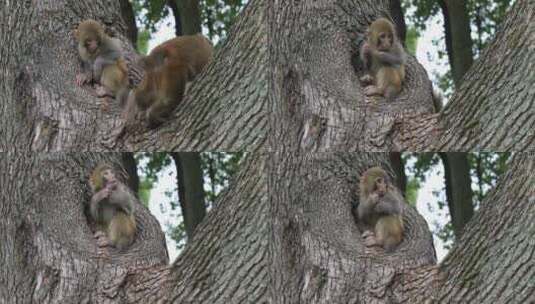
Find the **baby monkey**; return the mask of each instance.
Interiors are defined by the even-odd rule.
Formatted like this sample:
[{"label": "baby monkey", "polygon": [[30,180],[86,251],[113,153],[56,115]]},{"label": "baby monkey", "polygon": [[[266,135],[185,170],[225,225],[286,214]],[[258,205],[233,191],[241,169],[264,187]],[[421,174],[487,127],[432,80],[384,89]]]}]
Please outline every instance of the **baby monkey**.
[{"label": "baby monkey", "polygon": [[367,240],[367,246],[380,245],[388,252],[392,251],[401,241],[403,237],[403,231],[402,210],[403,198],[394,185],[385,171],[379,167],[372,167],[363,173],[360,179],[360,200],[358,208],[358,216],[359,222],[363,224],[365,230],[373,230],[373,236],[368,232],[362,234]]},{"label": "baby monkey", "polygon": [[379,18],[370,25],[367,31],[367,39],[361,47],[360,56],[365,68],[371,73],[361,78],[361,81],[369,85],[365,89],[365,94],[369,96],[374,95],[381,95],[390,100],[400,92],[405,78],[405,53],[402,46],[397,37],[394,26],[390,21],[385,18]]},{"label": "baby monkey", "polygon": [[108,165],[99,165],[92,173],[90,179],[90,184],[93,194],[90,204],[90,213],[93,219],[96,221],[98,230],[105,233],[113,246],[121,250],[125,249],[133,242],[136,231],[136,225],[133,213],[134,196],[128,191],[127,186],[118,180],[112,167]]},{"label": "baby monkey", "polygon": [[123,105],[129,92],[128,71],[125,61],[123,57],[119,41],[110,37],[105,33],[102,25],[96,21],[92,20],[84,20],[73,33],[78,41],[78,51],[82,61],[82,65],[83,73],[76,76],[76,83],[80,86],[95,81],[101,85],[97,90],[97,97],[114,97]]}]

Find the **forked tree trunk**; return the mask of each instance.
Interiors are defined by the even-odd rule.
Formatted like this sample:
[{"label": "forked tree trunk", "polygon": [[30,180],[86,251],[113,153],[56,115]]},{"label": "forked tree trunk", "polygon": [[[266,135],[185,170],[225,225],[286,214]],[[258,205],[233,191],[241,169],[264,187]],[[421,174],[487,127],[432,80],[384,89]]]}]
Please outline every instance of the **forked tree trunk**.
[{"label": "forked tree trunk", "polygon": [[87,179],[94,165],[103,160],[119,164],[120,154],[41,154],[29,155],[4,155],[0,160],[0,266],[0,303],[212,303],[266,303],[268,298],[267,247],[268,233],[266,183],[264,176],[264,161],[262,157],[252,157],[245,161],[231,188],[221,195],[220,201],[197,228],[193,238],[176,261],[169,266],[164,236],[156,219],[138,202],[134,207],[138,229],[133,245],[123,252],[110,248],[97,246],[87,216],[86,205],[91,198]]},{"label": "forked tree trunk", "polygon": [[293,303],[532,303],[535,299],[533,280],[535,276],[535,245],[533,241],[535,202],[533,191],[535,184],[535,157],[528,154],[516,154],[509,168],[496,187],[483,202],[479,211],[465,229],[464,233],[444,261],[437,266],[431,235],[424,220],[412,207],[405,205],[404,222],[406,229],[402,243],[391,253],[385,253],[382,249],[366,248],[351,212],[352,206],[358,203],[357,186],[359,175],[370,166],[379,165],[388,168],[388,154],[322,153],[302,155],[273,155],[269,162],[271,213],[274,222],[270,250],[276,258],[271,260],[272,290],[273,302],[278,304]]},{"label": "forked tree trunk", "polygon": [[409,57],[406,81],[400,94],[394,101],[384,103],[384,99],[373,101],[365,97],[358,77],[364,74],[359,60],[354,60],[366,29],[375,18],[388,15],[389,1],[316,0],[294,1],[270,1],[268,8],[270,19],[270,102],[273,109],[270,113],[271,127],[271,146],[278,147],[283,143],[290,150],[321,151],[391,151],[395,150],[420,151],[468,151],[476,149],[491,151],[522,151],[535,149],[535,115],[533,81],[533,64],[535,56],[535,34],[532,13],[535,9],[535,2],[527,0],[516,1],[496,37],[465,76],[457,92],[440,115],[432,113],[431,85],[424,70],[413,57]]},{"label": "forked tree trunk", "polygon": [[389,15],[390,0],[377,1],[373,0],[359,1],[344,0],[340,1],[316,0],[294,1],[275,0],[269,2],[268,8],[270,19],[270,98],[273,109],[270,113],[271,125],[271,146],[277,147],[282,143],[291,150],[320,151],[370,151],[399,149],[393,141],[391,134],[395,127],[396,122],[406,115],[421,115],[434,113],[431,84],[424,69],[413,56],[408,56],[407,78],[402,91],[395,101],[385,102],[384,98],[365,98],[363,87],[358,78],[366,74],[358,58],[358,52],[369,24],[378,17]]},{"label": "forked tree trunk", "polygon": [[266,113],[267,89],[265,73],[267,66],[267,44],[264,8],[262,0],[253,0],[248,3],[230,31],[227,39],[218,45],[214,60],[190,86],[185,98],[173,113],[169,121],[155,130],[150,130],[142,123],[132,128],[124,135],[117,137],[121,121],[120,117],[121,109],[115,102],[107,112],[100,109],[101,100],[92,96],[95,91],[87,86],[81,88],[75,85],[75,75],[80,72],[80,64],[72,31],[83,19],[92,18],[104,23],[111,34],[121,40],[130,70],[129,74],[132,84],[138,83],[143,73],[135,63],[137,56],[125,34],[127,29],[122,19],[119,2],[110,0],[83,1],[59,0],[50,2],[10,1],[0,3],[0,104],[0,151],[30,150],[35,151],[90,151],[113,150],[143,151],[164,150],[188,151],[217,150],[233,151],[246,149],[250,151],[260,150],[265,141],[268,121]]}]

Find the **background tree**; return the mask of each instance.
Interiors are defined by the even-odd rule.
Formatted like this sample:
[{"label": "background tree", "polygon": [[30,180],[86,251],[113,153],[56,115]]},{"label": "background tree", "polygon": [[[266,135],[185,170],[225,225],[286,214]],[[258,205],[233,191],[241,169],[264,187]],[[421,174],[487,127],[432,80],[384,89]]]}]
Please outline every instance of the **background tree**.
[{"label": "background tree", "polygon": [[[179,210],[176,220],[167,227],[168,237],[172,238],[178,249],[182,250],[187,241],[191,240],[196,227],[201,223],[205,216],[207,211],[213,208],[217,199],[221,193],[227,189],[232,178],[236,173],[243,157],[244,153],[224,153],[220,152],[188,153],[138,153],[136,158],[139,165],[142,180],[150,192],[166,176],[162,175],[167,168],[174,167],[176,172],[176,186],[165,190],[166,200],[158,203],[160,208],[168,211],[162,212],[168,216]],[[148,196],[146,202],[148,203]]]},{"label": "background tree", "polygon": [[433,40],[436,46],[441,40],[445,42],[446,50],[439,50],[438,54],[439,58],[448,57],[449,65],[448,71],[439,77],[440,88],[449,96],[453,90],[453,86],[460,86],[462,78],[471,65],[474,59],[487,45],[489,41],[495,34],[499,24],[503,21],[507,9],[512,1],[508,0],[478,0],[455,1],[403,0],[403,8],[415,12],[406,16],[410,23],[415,25],[418,31],[424,30],[428,21],[442,14],[444,32],[444,36],[438,36]]},{"label": "background tree", "polygon": [[[467,153],[463,158],[469,160],[467,164],[469,172],[469,176],[459,181],[450,182],[446,173],[446,168],[443,157],[438,154],[432,153],[409,153],[404,155],[403,162],[410,164],[405,166],[407,170],[408,182],[410,188],[409,192],[418,192],[426,181],[430,173],[439,170],[444,176],[445,183],[443,188],[438,189],[434,194],[438,211],[446,211],[451,220],[444,226],[439,226],[433,233],[443,241],[447,249],[451,248],[451,244],[457,239],[458,240],[466,223],[468,223],[472,216],[466,216],[478,209],[481,203],[487,194],[496,184],[499,177],[505,172],[507,160],[511,157],[509,153]],[[451,197],[459,189],[465,189],[467,184],[470,189],[470,197],[463,198],[469,203],[471,208],[467,210],[462,209],[463,205],[455,207]],[[456,195],[463,195],[462,191]],[[459,218],[455,218],[455,211]],[[440,194],[445,192],[445,197]],[[459,183],[464,183],[460,186],[459,187]]]},{"label": "background tree", "polygon": [[220,40],[226,37],[231,25],[235,22],[236,18],[247,1],[241,0],[159,0],[155,1],[141,0],[134,0],[134,10],[137,16],[138,22],[150,33],[156,32],[156,24],[167,18],[171,13],[174,18],[176,36],[186,35],[201,32],[201,28],[204,28],[208,37],[212,40]]}]

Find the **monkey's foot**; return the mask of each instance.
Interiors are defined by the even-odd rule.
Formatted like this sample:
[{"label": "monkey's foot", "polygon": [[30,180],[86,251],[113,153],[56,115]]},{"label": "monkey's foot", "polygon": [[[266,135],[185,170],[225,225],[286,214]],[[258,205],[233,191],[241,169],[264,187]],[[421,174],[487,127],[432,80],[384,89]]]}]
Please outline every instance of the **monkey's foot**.
[{"label": "monkey's foot", "polygon": [[364,89],[365,96],[375,96],[382,95],[383,93],[381,89],[379,87],[375,86],[369,86]]},{"label": "monkey's foot", "polygon": [[94,235],[98,247],[102,247],[101,248],[110,246],[111,243],[110,242],[107,237],[105,233],[101,231],[97,231]]},{"label": "monkey's foot", "polygon": [[373,83],[373,77],[370,75],[365,75],[361,77],[360,80],[362,83],[369,84]]}]

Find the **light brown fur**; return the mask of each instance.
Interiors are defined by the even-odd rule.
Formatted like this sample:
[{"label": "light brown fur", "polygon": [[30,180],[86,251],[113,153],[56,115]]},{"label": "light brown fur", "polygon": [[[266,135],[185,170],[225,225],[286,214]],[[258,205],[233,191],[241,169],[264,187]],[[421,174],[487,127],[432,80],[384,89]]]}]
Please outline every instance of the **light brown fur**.
[{"label": "light brown fur", "polygon": [[116,178],[112,167],[104,164],[99,166],[93,170],[90,179],[90,184],[93,194],[90,204],[90,214],[97,224],[98,230],[105,232],[112,245],[122,251],[133,243],[136,231],[136,225],[133,213],[133,204],[134,198],[125,185]]},{"label": "light brown fur", "polygon": [[149,126],[154,127],[162,123],[170,115],[172,111],[181,101],[185,92],[187,82],[192,81],[212,59],[213,52],[213,48],[208,39],[198,33],[197,35],[185,36],[178,37],[165,42],[153,49],[150,54],[142,59],[140,63],[145,72],[144,78],[134,92],[132,100],[141,110],[145,111]]},{"label": "light brown fur", "polygon": [[381,246],[387,251],[392,251],[402,241],[404,228],[402,219],[403,203],[403,198],[393,184],[388,175],[381,167],[372,167],[363,173],[360,180],[360,200],[358,208],[358,213],[359,221],[364,230],[373,230],[374,234],[369,245],[377,245]]},{"label": "light brown fur", "polygon": [[367,39],[361,49],[361,60],[363,61],[365,68],[369,71],[370,75],[364,76],[361,80],[368,84],[373,84],[366,87],[365,91],[366,95],[381,95],[389,99],[393,98],[401,91],[405,76],[405,53],[402,46],[397,37],[394,26],[390,21],[384,18],[379,18],[370,25],[367,34]]},{"label": "light brown fur", "polygon": [[126,63],[123,57],[119,42],[106,34],[101,24],[96,21],[88,19],[82,22],[74,32],[74,34],[78,42],[78,48],[79,54],[84,64],[83,73],[76,76],[78,85],[82,85],[89,82],[94,81],[98,82],[104,88],[97,91],[97,95],[101,97],[114,96],[122,106],[125,102],[129,91],[128,70]]}]

